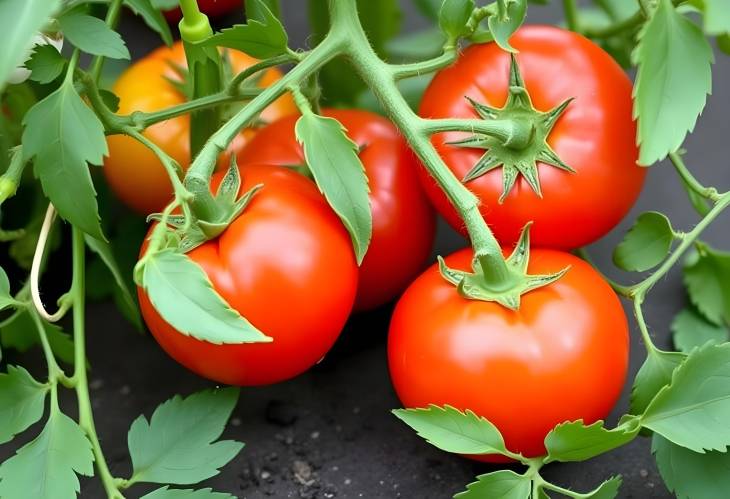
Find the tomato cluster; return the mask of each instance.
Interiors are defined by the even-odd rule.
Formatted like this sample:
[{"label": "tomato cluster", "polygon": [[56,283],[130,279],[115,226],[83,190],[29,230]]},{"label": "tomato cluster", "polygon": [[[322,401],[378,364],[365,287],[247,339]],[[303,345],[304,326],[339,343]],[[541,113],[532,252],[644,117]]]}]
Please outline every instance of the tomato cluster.
[{"label": "tomato cluster", "polygon": [[[409,285],[394,310],[388,345],[390,371],[397,394],[408,408],[444,403],[486,417],[500,429],[510,450],[532,456],[544,453],[543,437],[557,422],[582,419],[588,424],[606,416],[619,396],[627,373],[628,328],[621,304],[611,288],[589,264],[563,251],[590,243],[612,229],[630,209],[641,189],[645,172],[636,165],[635,127],[631,115],[631,84],[621,69],[601,48],[581,36],[553,27],[524,27],[511,39],[533,108],[544,114],[573,98],[546,138],[547,145],[569,168],[556,168],[539,160],[536,164],[541,190],[536,192],[533,180],[520,176],[504,192],[503,168],[495,167],[464,184],[480,199],[482,214],[507,252],[527,222],[533,221],[533,249],[527,272],[546,275],[570,267],[558,281],[525,294],[517,311],[492,302],[467,299],[432,266],[416,279],[430,252],[435,227],[433,206],[459,231],[464,226],[441,190],[418,163],[393,125],[382,117],[360,110],[326,110],[322,113],[340,121],[357,147],[369,181],[373,224],[372,245],[358,270],[347,231],[306,173],[305,157],[293,131],[297,118],[291,100],[279,99],[263,114],[264,128],[245,130],[229,151],[236,155],[245,190],[259,183],[263,186],[243,212],[223,233],[187,254],[202,267],[223,299],[272,339],[273,343],[216,346],[181,334],[162,319],[141,288],[139,294],[144,317],[155,338],[172,357],[201,375],[227,384],[248,385],[278,382],[303,372],[327,354],[352,310],[367,310],[393,300]],[[510,57],[493,43],[466,48],[456,63],[438,73],[424,95],[419,114],[427,118],[478,118],[473,101],[498,110],[508,99]],[[106,173],[111,187],[130,207],[145,213],[161,209],[171,196],[171,187],[159,162],[138,143],[123,137],[111,137]],[[167,79],[177,77],[168,63],[185,64],[180,45],[158,50],[129,69],[114,87],[121,98],[121,112],[149,111],[182,101],[183,97]],[[462,179],[485,152],[461,141],[463,132],[434,134],[433,143],[451,172]],[[185,167],[189,164],[188,120],[180,117],[152,127],[144,133]],[[446,257],[446,266],[468,271],[473,254],[466,249]],[[230,52],[235,71],[255,62],[243,54]],[[258,82],[265,86],[281,75],[269,69]]]}]

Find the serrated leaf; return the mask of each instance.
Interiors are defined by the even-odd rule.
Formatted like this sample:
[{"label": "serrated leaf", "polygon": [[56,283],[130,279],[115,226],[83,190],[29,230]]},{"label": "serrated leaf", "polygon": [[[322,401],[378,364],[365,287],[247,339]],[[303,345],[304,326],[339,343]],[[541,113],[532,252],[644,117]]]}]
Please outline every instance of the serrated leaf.
[{"label": "serrated leaf", "polygon": [[659,435],[655,434],[652,440],[652,453],[654,454],[659,472],[667,488],[675,494],[678,499],[726,499],[730,488],[730,453],[717,451],[702,453],[698,453],[677,445]]},{"label": "serrated leaf", "polygon": [[305,112],[296,122],[295,131],[298,142],[302,144],[306,161],[320,190],[324,195],[330,205],[340,218],[350,234],[358,264],[362,262],[370,242],[372,234],[372,218],[369,197],[368,181],[361,161],[358,155],[358,147],[346,134],[343,126],[335,119]]},{"label": "serrated leaf", "polygon": [[726,33],[730,33],[730,9],[727,0],[702,0],[703,8],[704,29],[706,33],[713,35],[720,35]]},{"label": "serrated leaf", "polygon": [[467,23],[475,6],[474,0],[444,0],[439,11],[439,25],[442,31],[446,34],[449,39],[456,39],[465,33]]},{"label": "serrated leaf", "polygon": [[104,157],[108,152],[103,126],[92,110],[88,108],[76,91],[71,81],[66,81],[58,89],[36,104],[28,111],[23,121],[24,127],[22,140],[25,159],[34,158],[34,172],[40,179],[43,190],[62,217],[97,239],[104,239],[99,222],[96,194],[87,163],[101,165]]},{"label": "serrated leaf", "polygon": [[0,373],[0,445],[9,441],[16,435],[20,433],[39,420],[43,416],[45,398],[49,387],[37,382],[23,367],[8,366],[8,373]]},{"label": "serrated leaf", "polygon": [[152,5],[151,0],[124,0],[125,5],[131,9],[135,14],[141,16],[149,27],[159,34],[166,45],[170,46],[173,42],[172,35],[168,24],[158,8]]},{"label": "serrated leaf", "polygon": [[728,329],[723,326],[718,326],[707,321],[695,311],[690,308],[686,308],[676,315],[671,325],[671,329],[673,333],[673,341],[676,348],[683,352],[688,353],[696,347],[699,347],[709,342],[718,343],[728,341]]},{"label": "serrated leaf", "polygon": [[677,352],[669,352],[658,350],[650,350],[635,379],[631,394],[630,413],[636,415],[642,414],[653,398],[662,388],[670,383],[673,371],[677,367],[684,361],[687,355]]},{"label": "serrated leaf", "polygon": [[104,21],[95,17],[88,15],[77,9],[73,9],[61,16],[58,20],[65,37],[75,46],[86,53],[117,59],[130,59],[130,54],[121,36],[110,28]]},{"label": "serrated leaf", "polygon": [[134,325],[139,329],[141,328],[141,319],[138,307],[127,285],[128,280],[122,275],[109,243],[93,238],[87,235],[85,241],[88,247],[99,256],[111,274],[120,292],[120,304],[124,309],[125,316],[131,318]]},{"label": "serrated leaf", "polygon": [[28,50],[38,30],[42,28],[60,5],[60,0],[3,0],[0,4],[0,42],[2,46],[0,53],[0,88],[1,90],[11,72],[26,59]]},{"label": "serrated leaf", "polygon": [[90,443],[77,423],[57,410],[52,412],[41,434],[32,441],[19,449],[15,455],[0,465],[0,497],[11,499],[18,498],[49,499],[64,499],[75,498],[80,489],[77,473],[87,476],[93,476],[93,456]]},{"label": "serrated leaf", "polygon": [[609,430],[604,427],[603,421],[598,421],[588,426],[584,425],[583,420],[567,422],[558,425],[547,434],[544,441],[549,460],[565,462],[584,461],[624,445],[636,437],[640,428],[638,424],[633,427],[621,427]]},{"label": "serrated leaf", "polygon": [[511,499],[530,499],[532,481],[529,477],[507,470],[501,470],[476,477],[478,481],[467,485],[467,490],[458,494],[454,495],[454,499],[483,499],[488,498]]},{"label": "serrated leaf", "polygon": [[202,43],[205,46],[220,46],[238,50],[260,59],[270,58],[287,53],[288,36],[281,23],[263,3],[260,7],[260,11],[265,17],[264,21],[257,19],[249,19],[246,24],[237,24],[212,36]]},{"label": "serrated leaf", "polygon": [[217,390],[207,390],[183,398],[178,395],[158,406],[149,421],[143,416],[138,417],[131,426],[128,436],[128,445],[134,469],[132,480],[139,482],[193,484],[219,474],[219,469],[235,457],[243,447],[243,443],[232,441],[218,441],[237,402],[239,390],[235,387]]},{"label": "serrated leaf", "polygon": [[[0,331],[0,339],[3,347],[8,348],[13,348],[21,352],[25,352],[30,348],[41,343],[36,326],[31,317],[27,311],[18,311],[5,323]],[[69,364],[73,364],[74,358],[74,347],[72,337],[64,332],[58,325],[42,321],[49,343],[54,354],[57,358]]]},{"label": "serrated leaf", "polygon": [[143,275],[143,285],[154,307],[167,322],[182,334],[215,344],[233,344],[272,341],[225,302],[223,298],[216,292],[202,268],[185,255],[169,250],[155,254],[145,265]]},{"label": "serrated leaf", "polygon": [[581,494],[580,497],[586,499],[613,499],[617,496],[622,483],[622,479],[619,475],[604,482],[596,489],[586,494]]},{"label": "serrated leaf", "polygon": [[640,146],[639,164],[648,166],[662,159],[680,147],[687,133],[693,130],[697,119],[705,105],[706,99],[711,90],[711,65],[714,60],[712,49],[700,29],[687,18],[675,11],[671,0],[660,0],[657,8],[640,33],[636,55],[639,68],[634,90],[634,115],[638,120],[638,133],[637,142]]},{"label": "serrated leaf", "polygon": [[685,284],[690,300],[697,309],[706,318],[717,325],[730,324],[730,253],[714,250],[704,245],[702,251],[693,253],[687,258],[683,271]]},{"label": "serrated leaf", "polygon": [[508,0],[507,7],[508,20],[501,20],[498,14],[493,15],[488,18],[488,24],[490,32],[493,37],[495,42],[504,50],[511,52],[518,52],[509,44],[509,39],[523,23],[526,15],[527,7],[527,0]]},{"label": "serrated leaf", "polygon": [[670,384],[661,389],[649,405],[641,419],[641,425],[677,444],[697,452],[708,450],[725,451],[730,443],[730,385],[727,381],[730,376],[730,343],[719,345],[710,344],[695,350],[688,356],[684,363],[675,370]]},{"label": "serrated leaf", "polygon": [[463,454],[500,454],[506,451],[503,439],[498,429],[486,419],[468,410],[464,412],[447,405],[442,407],[431,405],[427,408],[405,409],[394,410],[393,414],[416,431],[420,436],[439,449],[449,452]]},{"label": "serrated leaf", "polygon": [[615,249],[613,255],[613,261],[618,267],[628,271],[645,271],[659,264],[669,253],[673,239],[673,232],[669,218],[658,212],[650,211],[641,214],[621,242]]},{"label": "serrated leaf", "polygon": [[31,79],[42,84],[50,83],[62,74],[66,61],[52,44],[37,45],[30,59],[26,62],[26,66],[31,72]]},{"label": "serrated leaf", "polygon": [[10,286],[9,281],[7,275],[4,270],[0,266],[0,310],[19,305],[17,301],[12,297],[10,290]]},{"label": "serrated leaf", "polygon": [[208,488],[196,490],[186,489],[171,489],[166,486],[165,486],[141,497],[141,499],[235,499],[235,497],[227,493],[215,492],[212,489]]}]

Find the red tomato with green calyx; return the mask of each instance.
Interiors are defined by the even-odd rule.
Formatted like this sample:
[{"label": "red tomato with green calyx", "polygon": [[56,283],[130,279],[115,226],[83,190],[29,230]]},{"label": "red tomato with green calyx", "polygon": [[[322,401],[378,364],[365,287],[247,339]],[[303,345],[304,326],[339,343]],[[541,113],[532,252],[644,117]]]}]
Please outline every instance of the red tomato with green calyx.
[{"label": "red tomato with green calyx", "polygon": [[[245,193],[258,184],[264,185],[253,197],[241,215],[232,222],[222,235],[190,251],[187,255],[202,267],[218,292],[230,305],[273,341],[269,343],[213,344],[179,333],[158,314],[143,289],[138,288],[141,310],[147,326],[164,350],[178,362],[198,374],[218,382],[235,385],[262,385],[282,381],[300,374],[322,359],[336,340],[350,313],[356,294],[358,271],[349,236],[340,221],[311,181],[288,169],[267,165],[249,165],[241,169],[242,183],[240,192]],[[214,192],[223,174],[215,174],[211,185]]]},{"label": "red tomato with green calyx", "polygon": [[[369,183],[373,226],[371,243],[360,268],[360,281],[355,307],[359,310],[371,309],[395,298],[423,268],[432,246],[435,229],[434,213],[419,184],[417,176],[418,163],[392,123],[379,116],[363,110],[331,110],[324,110],[323,115],[338,119],[346,129],[348,135],[360,148],[360,155]],[[298,117],[289,116],[272,123],[262,129],[237,155],[240,164],[253,162],[298,167],[305,164],[304,152],[295,137],[294,128]]]},{"label": "red tomato with green calyx", "polygon": [[[532,458],[545,453],[543,438],[556,424],[582,419],[587,425],[607,416],[620,395],[627,373],[629,344],[627,321],[618,298],[610,287],[590,265],[568,253],[546,249],[533,249],[528,267],[529,274],[551,274],[570,266],[566,274],[552,284],[523,294],[519,310],[512,311],[496,303],[462,298],[454,286],[443,279],[437,265],[432,266],[408,288],[396,306],[389,331],[388,350],[390,374],[397,393],[404,406],[410,408],[426,407],[430,404],[449,405],[461,410],[469,409],[491,421],[501,432],[509,450]],[[472,249],[464,249],[445,258],[447,266],[461,270],[469,270],[473,254]],[[503,456],[478,456],[480,460],[501,461]]]},{"label": "red tomato with green calyx", "polygon": [[[532,184],[539,185],[540,196],[522,172],[512,171],[516,176],[514,183],[502,200],[505,168],[498,162],[486,162],[488,171],[464,183],[482,201],[481,212],[502,244],[514,244],[526,222],[533,221],[532,242],[537,246],[571,249],[591,243],[611,230],[627,213],[639,195],[646,171],[637,165],[636,127],[632,117],[632,83],[618,64],[600,47],[578,34],[558,28],[545,26],[525,26],[509,40],[518,51],[516,60],[533,108],[543,113],[555,110],[572,98],[542,140],[562,163],[548,154],[539,156]],[[510,55],[493,43],[469,46],[454,64],[438,73],[424,94],[418,114],[428,118],[480,118],[477,108],[467,98],[496,111],[497,117],[507,100],[510,77]],[[489,159],[488,145],[453,144],[470,136],[462,132],[446,132],[434,135],[432,141],[447,165],[460,179],[464,179],[481,158]],[[431,200],[453,227],[465,233],[464,225],[446,197],[426,172],[422,171],[422,181]],[[518,153],[508,148],[505,155],[517,158],[520,169],[525,167]]]}]

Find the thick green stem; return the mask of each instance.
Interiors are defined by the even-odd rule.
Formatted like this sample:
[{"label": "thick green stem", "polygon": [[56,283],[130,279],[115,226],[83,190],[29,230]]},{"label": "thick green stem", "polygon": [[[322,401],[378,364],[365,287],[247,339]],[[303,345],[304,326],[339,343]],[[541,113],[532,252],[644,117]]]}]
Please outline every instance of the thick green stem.
[{"label": "thick green stem", "polygon": [[706,187],[699,182],[689,170],[683,160],[680,154],[674,152],[669,154],[669,157],[676,170],[680,176],[684,184],[697,194],[702,197],[714,202],[719,200],[720,196],[714,187]]},{"label": "thick green stem", "polygon": [[572,31],[579,31],[578,14],[578,10],[576,0],[563,0],[564,13],[567,27]]},{"label": "thick green stem", "polygon": [[228,85],[228,92],[232,95],[237,95],[239,91],[239,87],[246,79],[255,74],[266,69],[283,64],[299,61],[299,57],[295,54],[287,53],[279,56],[263,60],[250,66],[236,75]]},{"label": "thick green stem", "polygon": [[490,262],[486,269],[488,282],[498,288],[512,276],[502,255],[500,246],[487,225],[479,210],[479,200],[450,171],[430,142],[429,130],[424,121],[413,112],[397,88],[393,74],[388,65],[379,58],[370,45],[359,21],[354,0],[329,0],[332,23],[332,35],[349,41],[343,50],[365,82],[376,95],[394,123],[399,129],[411,147],[446,194],[463,219],[471,239],[475,254],[486,257]]},{"label": "thick green stem", "polygon": [[79,424],[89,438],[95,458],[96,467],[109,499],[123,499],[122,493],[117,489],[103,454],[96,431],[89,393],[86,365],[85,330],[85,244],[83,231],[74,226],[72,230],[72,256],[73,268],[72,291],[74,303],[73,308],[74,356],[74,379],[79,411]]},{"label": "thick green stem", "polygon": [[430,134],[449,131],[467,131],[482,134],[496,138],[504,145],[513,149],[519,150],[530,144],[534,134],[534,130],[531,124],[519,119],[486,120],[453,118],[447,119],[421,119],[421,128]]},{"label": "thick green stem", "polygon": [[[108,26],[112,28],[117,24],[123,2],[123,0],[112,0],[109,6],[106,17],[105,22]],[[103,66],[105,59],[103,56],[96,56],[92,62],[90,72],[94,81],[98,82]]]},{"label": "thick green stem", "polygon": [[14,196],[20,183],[20,182],[26,163],[23,157],[22,150],[22,146],[17,146],[13,150],[8,168],[2,176],[0,176],[0,204],[10,197]]},{"label": "thick green stem", "polygon": [[428,60],[406,64],[390,65],[389,68],[393,76],[396,80],[423,75],[436,71],[453,63],[456,59],[457,54],[456,49],[454,47],[446,49],[440,56]]}]

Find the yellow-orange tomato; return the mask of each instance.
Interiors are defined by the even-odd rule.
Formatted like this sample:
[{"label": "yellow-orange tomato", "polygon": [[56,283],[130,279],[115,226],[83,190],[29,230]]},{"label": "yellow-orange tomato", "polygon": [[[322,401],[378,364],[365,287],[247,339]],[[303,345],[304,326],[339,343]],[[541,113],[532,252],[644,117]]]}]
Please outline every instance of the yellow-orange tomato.
[{"label": "yellow-orange tomato", "polygon": [[[160,211],[172,197],[172,188],[167,172],[152,151],[131,137],[120,135],[108,137],[109,155],[105,162],[104,170],[109,184],[117,196],[132,209],[143,214]],[[113,90],[120,98],[119,114],[128,114],[135,111],[152,112],[184,102],[185,96],[167,79],[180,80],[172,65],[187,67],[182,42],[177,42],[171,47],[162,46],[129,67],[114,85]],[[186,170],[190,162],[189,133],[189,115],[184,115],[155,124],[144,131],[144,135],[168,153]],[[296,107],[289,96],[283,96],[262,112],[261,119],[267,122],[296,111]],[[230,50],[228,53],[233,72],[238,73],[258,61],[242,52]],[[237,152],[256,130],[246,128],[232,143],[229,150]],[[267,86],[281,77],[281,73],[275,69],[268,69],[258,81],[258,86]],[[228,153],[219,157],[219,165],[227,165]]]}]

